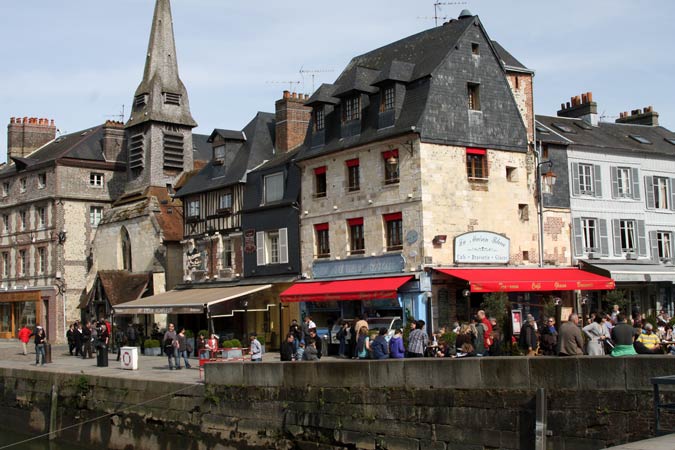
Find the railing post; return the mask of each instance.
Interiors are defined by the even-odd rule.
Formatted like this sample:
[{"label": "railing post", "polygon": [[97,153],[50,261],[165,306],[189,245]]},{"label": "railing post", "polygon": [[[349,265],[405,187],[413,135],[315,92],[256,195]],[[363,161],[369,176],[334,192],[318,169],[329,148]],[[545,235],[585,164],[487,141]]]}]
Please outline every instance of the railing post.
[{"label": "railing post", "polygon": [[547,420],[547,405],[545,389],[543,388],[538,388],[536,394],[536,410],[535,415],[536,419],[535,428],[535,450],[546,450]]}]

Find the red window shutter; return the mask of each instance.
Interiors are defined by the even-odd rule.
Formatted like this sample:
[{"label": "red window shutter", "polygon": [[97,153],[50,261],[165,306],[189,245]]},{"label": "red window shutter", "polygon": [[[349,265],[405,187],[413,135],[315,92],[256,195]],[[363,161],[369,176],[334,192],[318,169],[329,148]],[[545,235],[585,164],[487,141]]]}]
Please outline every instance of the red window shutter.
[{"label": "red window shutter", "polygon": [[382,153],[383,159],[387,160],[388,159],[392,157],[397,158],[398,158],[398,151],[397,149],[393,149],[395,150],[387,151]]},{"label": "red window shutter", "polygon": [[466,149],[466,153],[468,154],[481,155],[486,155],[486,149],[475,148],[471,148],[467,147]]},{"label": "red window shutter", "polygon": [[326,174],[327,168],[326,166],[322,166],[314,169],[315,176],[316,175]]},{"label": "red window shutter", "polygon": [[360,218],[355,218],[347,219],[348,225],[351,226],[363,225],[363,219],[362,217]]},{"label": "red window shutter", "polygon": [[315,224],[314,227],[316,231],[324,231],[329,229],[329,224],[327,223],[322,223],[318,224]]},{"label": "red window shutter", "polygon": [[345,162],[347,167],[352,167],[359,166],[359,158],[356,158],[348,160]]},{"label": "red window shutter", "polygon": [[400,212],[396,212],[398,213],[384,214],[383,217],[386,222],[398,220],[402,220],[402,213]]}]

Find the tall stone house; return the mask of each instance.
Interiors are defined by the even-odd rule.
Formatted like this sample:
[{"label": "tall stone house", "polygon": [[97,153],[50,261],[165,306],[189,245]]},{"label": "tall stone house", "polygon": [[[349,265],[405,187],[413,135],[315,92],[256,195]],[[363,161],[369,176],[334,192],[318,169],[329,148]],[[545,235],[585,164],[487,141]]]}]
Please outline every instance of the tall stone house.
[{"label": "tall stone house", "polygon": [[12,118],[8,126],[8,163],[0,171],[0,338],[15,337],[20,326],[42,324],[52,342],[64,342],[67,324],[81,318],[78,305],[91,261],[89,250],[97,226],[115,198],[121,194],[125,178],[123,124],[113,121],[59,137],[53,120],[33,118]]},{"label": "tall stone house", "polygon": [[[571,213],[570,232],[573,264],[579,263],[586,270],[614,279],[618,290],[622,290],[626,298],[617,300],[630,312],[653,314],[664,308],[673,314],[673,283],[675,279],[675,270],[673,266],[675,222],[675,177],[675,134],[658,124],[658,113],[649,107],[622,113],[615,123],[600,122],[592,93],[584,93],[563,104],[555,117],[537,115],[537,139],[541,141],[547,158],[556,159],[556,167],[560,168],[562,185],[555,183],[556,199],[567,198]],[[611,306],[601,296],[589,296],[588,303],[592,309]]]}]

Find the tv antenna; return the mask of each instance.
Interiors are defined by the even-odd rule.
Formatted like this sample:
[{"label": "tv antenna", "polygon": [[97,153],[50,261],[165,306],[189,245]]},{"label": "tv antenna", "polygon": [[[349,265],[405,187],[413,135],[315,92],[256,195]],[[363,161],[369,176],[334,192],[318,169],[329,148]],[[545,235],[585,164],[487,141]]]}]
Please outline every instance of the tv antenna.
[{"label": "tv antenna", "polygon": [[434,19],[436,28],[438,25],[438,19],[445,20],[449,18],[448,16],[439,16],[439,13],[442,6],[455,5],[465,5],[469,2],[439,2],[437,1],[433,3],[434,9],[434,16],[430,17],[427,16],[423,17],[417,17],[418,19],[422,19],[427,20]]},{"label": "tv antenna", "polygon": [[124,104],[120,107],[122,108],[119,114],[108,115],[104,117],[107,117],[118,120],[120,122],[124,122],[125,114],[125,106]]},{"label": "tv antenna", "polygon": [[599,117],[599,121],[603,122],[607,122],[606,118],[607,119],[616,119],[620,117],[615,115],[610,115],[606,114],[606,111],[603,111]]},{"label": "tv antenna", "polygon": [[294,85],[298,87],[301,83],[301,81],[297,81],[292,80],[288,81],[266,81],[267,84],[287,84],[289,87],[289,91],[291,92],[295,92],[293,88]]},{"label": "tv antenna", "polygon": [[303,85],[303,89],[305,89],[305,83],[304,74],[310,74],[312,81],[312,88],[311,93],[314,93],[315,89],[315,78],[317,74],[322,73],[330,73],[335,71],[332,69],[318,69],[316,70],[304,69],[302,65],[299,71],[301,76]]}]

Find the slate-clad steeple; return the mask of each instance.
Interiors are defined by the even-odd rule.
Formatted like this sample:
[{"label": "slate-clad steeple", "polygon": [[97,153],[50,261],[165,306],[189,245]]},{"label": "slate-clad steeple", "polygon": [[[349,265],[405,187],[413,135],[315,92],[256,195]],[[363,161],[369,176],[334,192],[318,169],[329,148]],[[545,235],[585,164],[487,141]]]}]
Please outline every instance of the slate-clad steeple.
[{"label": "slate-clad steeple", "polygon": [[125,126],[127,137],[128,161],[128,179],[126,190],[131,191],[151,186],[164,186],[169,183],[173,183],[182,172],[192,170],[193,166],[192,129],[197,125],[190,112],[187,91],[179,77],[171,11],[170,0],[156,0],[143,78],[135,93],[130,119]]}]

